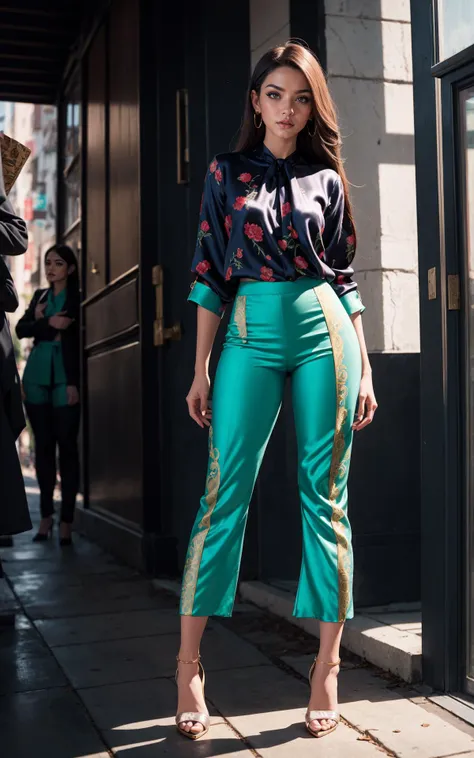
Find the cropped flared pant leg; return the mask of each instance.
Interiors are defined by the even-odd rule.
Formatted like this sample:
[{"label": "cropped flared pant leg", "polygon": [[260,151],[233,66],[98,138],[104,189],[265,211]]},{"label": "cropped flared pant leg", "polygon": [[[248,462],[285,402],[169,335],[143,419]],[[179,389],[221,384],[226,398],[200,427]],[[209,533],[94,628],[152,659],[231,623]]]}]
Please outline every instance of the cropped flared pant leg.
[{"label": "cropped flared pant leg", "polygon": [[360,383],[360,351],[354,328],[330,285],[298,280],[294,282],[240,285],[214,383],[212,427],[209,434],[209,462],[205,492],[192,530],[183,578],[180,613],[186,616],[232,615],[248,508],[264,452],[280,410],[287,372],[291,373],[299,460],[299,483],[303,521],[303,551],[301,572],[294,614],[330,621],[343,620],[352,616],[352,557],[347,509],[347,478],[352,437],[351,427]]}]

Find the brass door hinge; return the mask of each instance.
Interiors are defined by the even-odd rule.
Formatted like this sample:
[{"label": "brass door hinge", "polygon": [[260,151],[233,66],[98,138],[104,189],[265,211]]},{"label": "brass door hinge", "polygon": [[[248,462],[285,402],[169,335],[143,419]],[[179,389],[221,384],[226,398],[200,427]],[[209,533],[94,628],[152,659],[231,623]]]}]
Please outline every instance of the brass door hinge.
[{"label": "brass door hinge", "polygon": [[448,275],[448,310],[452,310],[459,311],[461,306],[460,305],[460,280],[459,275]]}]

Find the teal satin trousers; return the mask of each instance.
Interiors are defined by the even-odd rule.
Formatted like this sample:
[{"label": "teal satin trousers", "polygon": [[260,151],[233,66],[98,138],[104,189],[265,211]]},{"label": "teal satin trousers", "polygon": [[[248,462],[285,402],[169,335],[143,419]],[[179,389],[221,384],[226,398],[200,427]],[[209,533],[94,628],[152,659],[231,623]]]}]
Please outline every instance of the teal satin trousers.
[{"label": "teal satin trousers", "polygon": [[263,456],[281,406],[286,376],[290,372],[298,451],[298,476],[303,528],[303,554],[298,589],[293,614],[298,617],[310,617],[332,622],[342,621],[353,616],[352,589],[353,566],[350,525],[347,514],[347,483],[353,434],[352,428],[361,380],[361,354],[356,332],[341,302],[329,284],[318,280],[300,279],[293,282],[244,282],[240,284],[215,378],[212,402],[212,426],[209,433],[209,462],[205,492],[192,530],[183,577],[180,610],[181,615],[206,616],[211,615],[230,616],[233,609],[249,503]]}]

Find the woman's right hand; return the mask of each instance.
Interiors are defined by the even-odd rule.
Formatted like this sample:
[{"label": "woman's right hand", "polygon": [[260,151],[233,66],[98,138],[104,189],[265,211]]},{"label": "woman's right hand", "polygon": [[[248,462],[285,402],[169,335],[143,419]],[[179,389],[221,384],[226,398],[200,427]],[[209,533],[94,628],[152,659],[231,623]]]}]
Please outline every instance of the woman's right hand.
[{"label": "woman's right hand", "polygon": [[210,382],[208,374],[196,374],[189,392],[186,399],[190,416],[202,428],[209,427],[212,417],[212,412],[209,407],[209,402]]},{"label": "woman's right hand", "polygon": [[49,325],[56,329],[61,330],[65,330],[73,323],[73,319],[70,318],[65,315],[65,312],[59,312],[49,318]]},{"label": "woman's right hand", "polygon": [[44,317],[44,311],[46,307],[46,302],[42,303],[38,303],[35,308],[34,314],[35,316],[35,320],[38,320]]}]

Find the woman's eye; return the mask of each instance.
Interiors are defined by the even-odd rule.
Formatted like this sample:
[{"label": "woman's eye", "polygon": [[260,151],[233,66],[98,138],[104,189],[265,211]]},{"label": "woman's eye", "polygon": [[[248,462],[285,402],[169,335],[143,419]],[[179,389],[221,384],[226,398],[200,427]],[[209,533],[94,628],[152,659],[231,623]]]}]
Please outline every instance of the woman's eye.
[{"label": "woman's eye", "polygon": [[267,95],[269,98],[274,99],[281,97],[280,96],[278,92],[271,92],[267,93]]},{"label": "woman's eye", "polygon": [[306,104],[310,102],[310,98],[307,96],[300,96],[298,99],[298,101],[304,104]]}]

